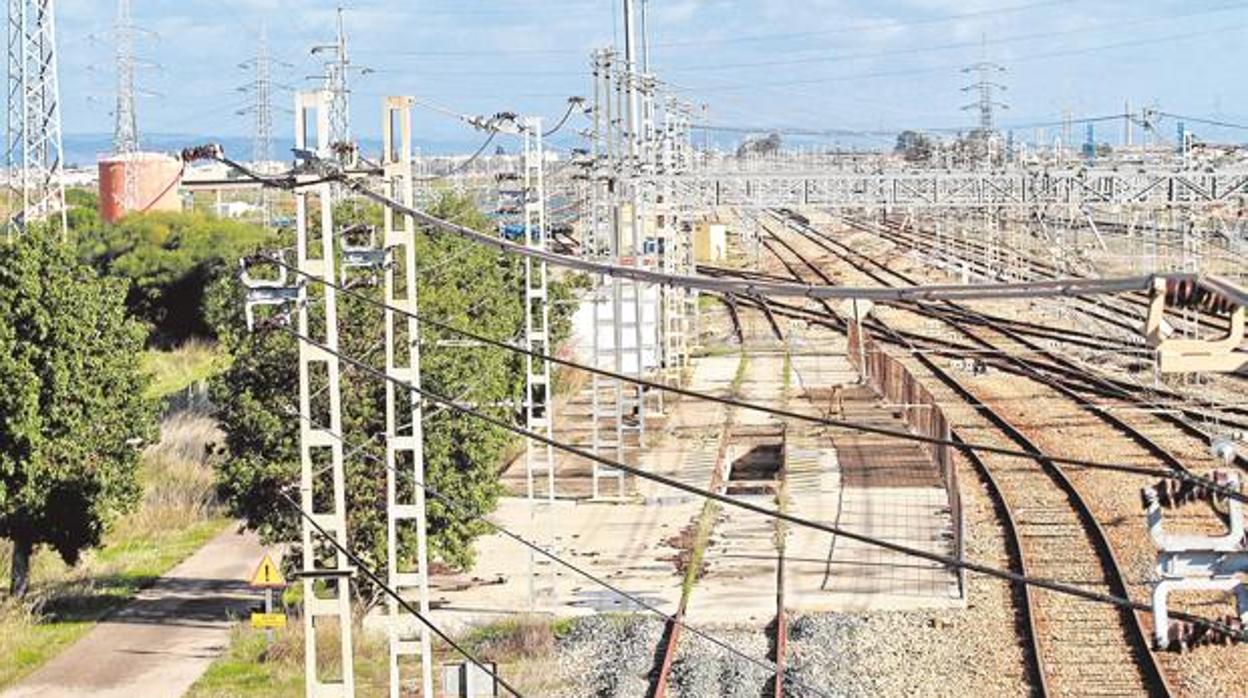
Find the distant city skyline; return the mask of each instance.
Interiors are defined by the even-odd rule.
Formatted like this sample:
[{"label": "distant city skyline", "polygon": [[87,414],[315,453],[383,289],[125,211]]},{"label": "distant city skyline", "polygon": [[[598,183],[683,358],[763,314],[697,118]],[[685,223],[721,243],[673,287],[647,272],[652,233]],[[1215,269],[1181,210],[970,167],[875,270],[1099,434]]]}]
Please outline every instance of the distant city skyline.
[{"label": "distant city skyline", "polygon": [[[650,0],[651,68],[684,99],[708,104],[711,122],[729,126],[878,132],[907,128],[972,128],[978,114],[960,109],[976,98],[960,88],[975,81],[960,69],[986,58],[1006,67],[1000,99],[1011,107],[996,116],[1001,129],[1020,127],[1019,139],[1032,139],[1031,123],[1059,121],[1066,110],[1079,117],[1122,113],[1124,104],[1232,121],[1248,112],[1238,88],[1248,24],[1248,4],[1159,0],[1139,2],[892,0],[755,0]],[[609,45],[619,31],[618,0],[424,0],[417,2],[359,0],[343,4],[353,62],[371,71],[353,79],[353,130],[364,139],[377,136],[380,98],[385,94],[412,94],[456,112],[484,115],[506,110],[558,119],[568,96],[589,91],[588,54],[592,48]],[[236,89],[251,78],[239,65],[256,54],[261,26],[267,27],[271,56],[289,65],[275,68],[274,81],[306,90],[321,67],[308,49],[332,40],[336,1],[287,3],[280,0],[190,0],[180,2],[133,0],[134,21],[154,35],[139,41],[141,96],[138,109],[140,134],[177,133],[248,137],[251,118],[237,115],[247,97]],[[100,134],[112,129],[113,53],[108,38],[116,5],[98,0],[62,0],[58,3],[63,117],[67,135]],[[440,111],[417,110],[418,137],[454,149],[472,148],[480,136]],[[290,92],[276,93],[275,135],[289,131]],[[1192,126],[1215,140],[1243,141],[1248,130]],[[1118,142],[1122,126],[1108,121],[1097,125],[1097,140]],[[585,122],[575,117],[555,145],[572,145]],[[842,136],[833,139],[855,146],[886,141],[882,135]],[[1167,136],[1175,130],[1171,119],[1157,126]]]}]

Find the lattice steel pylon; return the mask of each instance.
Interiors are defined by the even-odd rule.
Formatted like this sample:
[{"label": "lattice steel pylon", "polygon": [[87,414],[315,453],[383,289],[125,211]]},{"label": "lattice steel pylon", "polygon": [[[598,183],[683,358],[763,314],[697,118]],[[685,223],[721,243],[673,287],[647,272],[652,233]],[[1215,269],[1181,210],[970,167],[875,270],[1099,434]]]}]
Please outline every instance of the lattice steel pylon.
[{"label": "lattice steel pylon", "polygon": [[334,44],[314,46],[311,54],[329,53],[330,57],[325,64],[324,89],[331,95],[329,106],[329,126],[331,143],[349,143],[351,138],[350,97],[348,76],[351,66],[348,50],[343,7],[337,7],[337,30]]},{"label": "lattice steel pylon", "polygon": [[[413,391],[400,391],[393,380],[386,387],[387,541],[388,584],[400,594],[415,589],[421,614],[429,614],[428,548],[423,435],[423,410],[421,397]],[[386,259],[384,275],[386,375],[419,388],[421,384],[420,326],[415,317],[418,313],[414,218],[404,215],[399,227],[392,207],[383,208],[383,248]],[[414,186],[412,164],[412,97],[387,97],[382,108],[382,162],[385,193],[410,208],[414,205]],[[422,696],[433,696],[433,653],[429,628],[421,623],[412,640],[411,620],[393,597],[388,599],[389,673],[391,698],[403,695],[402,657],[420,655]],[[406,562],[400,554],[401,526],[415,524],[416,560]],[[407,476],[411,475],[410,494],[399,491],[408,487]],[[411,422],[400,425],[400,414]]]},{"label": "lattice steel pylon", "polygon": [[[251,115],[253,126],[253,169],[266,174],[273,159],[273,137],[272,133],[273,117],[273,85],[271,77],[272,60],[269,54],[267,31],[262,25],[255,57],[239,65],[243,68],[252,70],[252,81],[239,89],[251,95],[251,104],[239,111],[239,115]],[[267,228],[270,220],[270,197],[268,188],[262,186],[258,193],[263,222]]]},{"label": "lattice steel pylon", "polygon": [[117,13],[114,30],[114,39],[116,43],[116,96],[113,154],[123,160],[123,186],[121,190],[121,210],[125,213],[139,208],[138,171],[135,161],[139,148],[137,117],[135,73],[137,62],[135,47],[136,28],[132,20],[130,0],[118,0]]},{"label": "lattice steel pylon", "polygon": [[[339,543],[329,562],[323,556],[326,545],[317,543],[318,532],[306,518],[302,521],[301,544],[303,582],[306,694],[309,698],[354,697],[350,565],[343,551],[347,547],[345,468],[340,372],[336,292],[335,231],[330,183],[322,183],[295,191],[296,245],[297,267],[302,278],[326,282],[301,285],[297,307],[297,327],[299,334],[325,345],[325,350],[301,341],[298,349],[300,433],[300,506]],[[332,158],[329,136],[328,113],[329,94],[325,91],[299,92],[295,98],[295,148],[301,150],[313,149],[319,158]],[[336,622],[339,639],[339,680],[326,680],[322,674],[321,657],[317,652],[318,627],[323,622]],[[316,196],[320,218],[315,228],[321,243],[314,257],[310,242],[309,199]],[[318,391],[317,405],[313,405],[313,380],[325,380],[324,393]],[[314,305],[321,311],[314,325],[310,315]],[[311,328],[315,326],[323,336],[315,337]]]},{"label": "lattice steel pylon", "polygon": [[59,176],[64,168],[55,24],[55,0],[9,0],[8,113],[6,151],[7,179],[11,202],[8,227],[10,236],[14,229],[21,230],[31,221],[55,218],[63,236],[67,230],[64,186]]}]

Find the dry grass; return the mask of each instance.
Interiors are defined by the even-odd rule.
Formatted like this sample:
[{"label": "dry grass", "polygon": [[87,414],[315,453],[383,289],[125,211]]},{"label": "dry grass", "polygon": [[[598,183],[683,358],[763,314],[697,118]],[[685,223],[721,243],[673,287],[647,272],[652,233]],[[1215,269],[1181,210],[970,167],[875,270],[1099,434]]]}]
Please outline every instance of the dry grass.
[{"label": "dry grass", "polygon": [[[85,551],[79,564],[69,568],[54,552],[38,548],[32,562],[30,595],[22,602],[0,596],[0,690],[26,675],[81,637],[101,618],[216,536],[227,525],[217,509],[212,465],[206,446],[221,437],[213,421],[198,416],[174,416],[163,422],[161,442],[145,451],[140,473],[144,494],[139,509],[115,522],[99,550]],[[10,545],[0,540],[0,569],[9,570]]]},{"label": "dry grass", "polygon": [[145,531],[174,528],[215,516],[219,513],[216,500],[215,476],[211,453],[212,446],[221,442],[224,436],[213,420],[205,416],[188,413],[178,413],[166,419],[161,425],[161,441],[145,452],[140,476],[144,484],[144,498],[139,510],[122,522],[123,526]]}]

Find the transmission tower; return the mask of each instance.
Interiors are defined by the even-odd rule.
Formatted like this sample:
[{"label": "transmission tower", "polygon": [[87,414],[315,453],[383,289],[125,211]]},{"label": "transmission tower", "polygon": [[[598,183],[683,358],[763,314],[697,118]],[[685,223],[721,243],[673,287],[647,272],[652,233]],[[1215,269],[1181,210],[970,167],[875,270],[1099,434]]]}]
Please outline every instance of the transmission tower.
[{"label": "transmission tower", "polygon": [[115,157],[122,161],[124,179],[121,194],[120,208],[124,213],[139,209],[138,174],[138,164],[139,140],[137,122],[135,75],[137,61],[135,50],[135,38],[138,31],[131,18],[130,0],[118,0],[116,23],[114,29],[114,39],[116,43],[116,100],[113,150]]},{"label": "transmission tower", "polygon": [[[273,139],[272,135],[273,117],[273,83],[271,79],[272,60],[268,50],[267,30],[262,26],[256,56],[256,57],[240,64],[242,68],[251,70],[253,74],[252,81],[238,89],[251,95],[251,104],[237,113],[244,116],[251,115],[253,122],[253,168],[266,173],[273,158]],[[268,226],[270,218],[268,189],[262,187],[259,192],[259,201],[264,225]]]},{"label": "transmission tower", "polygon": [[979,120],[978,129],[985,139],[989,137],[995,132],[994,113],[994,108],[1009,109],[1007,104],[995,100],[994,91],[1006,91],[1006,86],[993,80],[994,76],[1005,72],[1005,68],[998,64],[985,60],[962,69],[964,73],[973,74],[978,77],[978,81],[962,88],[964,92],[978,91],[979,97],[976,102],[963,106],[962,110],[974,110],[979,112]]},{"label": "transmission tower", "polygon": [[55,0],[9,0],[9,74],[7,142],[6,160],[11,201],[9,230],[25,228],[26,222],[56,217],[63,236],[67,230],[64,187],[59,176],[64,167],[55,30]]},{"label": "transmission tower", "polygon": [[330,137],[332,143],[349,143],[351,138],[350,117],[350,96],[348,76],[352,68],[348,54],[344,20],[344,11],[342,7],[337,7],[337,29],[335,43],[316,46],[311,51],[313,55],[328,54],[330,58],[325,62],[324,89],[330,94],[329,117]]},{"label": "transmission tower", "polygon": [[118,155],[130,154],[138,151],[138,140],[135,76],[136,66],[135,41],[136,29],[132,20],[129,0],[118,0],[115,28],[116,53],[115,57],[117,86],[113,147],[114,153]]}]

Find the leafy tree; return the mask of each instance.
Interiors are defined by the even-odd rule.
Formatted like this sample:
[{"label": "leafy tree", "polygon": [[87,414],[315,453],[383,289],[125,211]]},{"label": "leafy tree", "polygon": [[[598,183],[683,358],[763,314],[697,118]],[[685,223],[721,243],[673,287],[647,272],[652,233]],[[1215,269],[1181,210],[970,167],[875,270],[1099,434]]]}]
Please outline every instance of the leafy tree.
[{"label": "leafy tree", "polygon": [[[227,456],[219,467],[220,489],[233,511],[269,541],[297,541],[300,517],[280,496],[279,490],[299,481],[296,339],[282,329],[247,334],[240,325],[240,289],[222,280],[211,293],[209,314],[235,359],[230,370],[214,382],[213,395],[226,436]],[[421,315],[507,341],[518,336],[524,321],[522,262],[437,230],[423,230],[415,236]],[[384,569],[386,541],[384,443],[384,382],[343,364],[344,437],[351,455],[346,464],[349,544],[374,568]],[[426,482],[434,489],[478,514],[492,511],[501,492],[498,475],[504,453],[512,439],[510,432],[429,404],[424,421]],[[427,390],[475,404],[480,411],[510,421],[523,392],[523,363],[516,352],[486,347],[449,347],[439,340],[460,338],[427,325],[422,327],[422,383]],[[363,359],[379,369],[384,366],[381,310],[358,299],[339,294],[340,350],[347,356]],[[431,497],[428,501],[431,558],[456,568],[470,565],[473,558],[471,543],[484,529]],[[446,194],[430,209],[433,214],[484,231],[492,226],[469,199]],[[354,220],[377,222],[381,212],[374,206],[343,204],[337,211],[341,225]],[[567,334],[569,306],[555,306],[560,310],[551,320],[557,333]],[[402,556],[414,555],[414,534],[404,538]],[[381,299],[380,289],[357,286],[352,291]],[[566,296],[556,283],[551,295]],[[309,293],[321,292],[312,282]]]},{"label": "leafy tree", "polygon": [[98,223],[75,231],[80,258],[90,263],[104,274],[130,280],[127,304],[133,314],[148,322],[153,327],[153,339],[158,343],[173,343],[191,336],[210,336],[212,330],[202,312],[205,289],[219,276],[230,273],[238,258],[271,241],[274,235],[257,225],[216,218],[200,213],[178,213],[160,212],[129,216],[114,225]]},{"label": "leafy tree", "polygon": [[36,545],[48,544],[69,564],[74,564],[82,550],[98,544],[110,521],[137,502],[136,471],[139,455],[135,442],[154,435],[154,413],[142,396],[147,379],[137,363],[145,334],[142,324],[125,317],[125,283],[98,277],[90,267],[80,264],[58,236],[32,230],[11,244],[0,247],[0,536],[13,541],[11,592],[21,598],[27,591],[30,558]]}]

